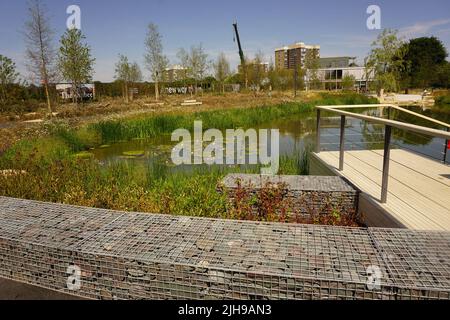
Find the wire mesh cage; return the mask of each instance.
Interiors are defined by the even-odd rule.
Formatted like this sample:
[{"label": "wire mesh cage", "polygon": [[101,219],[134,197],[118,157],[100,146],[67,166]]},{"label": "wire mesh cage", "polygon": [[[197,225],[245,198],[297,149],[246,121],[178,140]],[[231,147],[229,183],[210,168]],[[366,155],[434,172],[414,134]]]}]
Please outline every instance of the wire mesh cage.
[{"label": "wire mesh cage", "polygon": [[351,228],[305,225],[236,221],[149,214],[117,212],[106,210],[45,203],[0,197],[0,277],[35,285],[82,297],[96,299],[372,299],[448,299],[449,287],[450,235],[446,233],[435,233],[380,229]]}]

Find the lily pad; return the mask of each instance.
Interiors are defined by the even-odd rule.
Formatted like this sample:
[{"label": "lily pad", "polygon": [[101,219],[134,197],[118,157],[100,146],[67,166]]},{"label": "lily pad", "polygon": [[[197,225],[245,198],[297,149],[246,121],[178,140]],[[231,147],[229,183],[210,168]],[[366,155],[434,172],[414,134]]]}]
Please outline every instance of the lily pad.
[{"label": "lily pad", "polygon": [[111,146],[109,145],[101,145],[99,148],[101,149],[108,148]]},{"label": "lily pad", "polygon": [[74,156],[74,157],[82,159],[89,159],[93,157],[94,155],[92,153],[85,151],[72,155]]},{"label": "lily pad", "polygon": [[129,151],[123,152],[123,155],[126,156],[137,157],[141,157],[145,155],[145,151],[143,150],[138,150],[134,151]]}]

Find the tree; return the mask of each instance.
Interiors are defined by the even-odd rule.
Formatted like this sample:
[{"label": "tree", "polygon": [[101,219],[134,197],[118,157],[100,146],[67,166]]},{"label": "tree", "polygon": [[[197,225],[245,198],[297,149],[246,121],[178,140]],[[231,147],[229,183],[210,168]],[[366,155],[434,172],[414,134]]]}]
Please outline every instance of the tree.
[{"label": "tree", "polygon": [[142,81],[142,74],[141,70],[139,66],[135,61],[132,65],[131,63],[130,72],[130,74],[129,79],[131,83],[134,83]]},{"label": "tree", "polygon": [[82,43],[85,37],[80,30],[74,28],[72,29],[68,29],[63,35],[60,41],[60,47],[58,57],[58,67],[64,79],[72,84],[73,92],[73,100],[76,104],[78,102],[79,90],[81,84],[88,82],[92,80],[94,58],[91,57],[91,49],[86,43]]},{"label": "tree", "polygon": [[366,74],[374,73],[376,88],[380,95],[383,95],[384,90],[393,91],[398,91],[402,72],[405,68],[405,63],[404,58],[406,54],[406,47],[404,46],[404,42],[397,37],[397,32],[386,28],[378,37],[376,41],[373,42],[371,51],[369,55],[366,59]]},{"label": "tree", "polygon": [[446,62],[439,66],[439,68],[437,72],[437,77],[436,82],[434,85],[435,87],[450,88],[450,62]]},{"label": "tree", "polygon": [[405,45],[405,49],[407,52],[404,59],[407,63],[407,67],[402,74],[402,78],[409,78],[409,87],[420,88],[426,88],[430,86],[434,83],[436,83],[438,73],[446,62],[446,58],[448,54],[446,49],[440,40],[435,37],[424,37],[420,38],[412,39]]},{"label": "tree", "polygon": [[50,21],[46,14],[47,10],[40,0],[30,0],[28,7],[29,20],[25,24],[25,29],[24,33],[26,45],[26,49],[27,67],[34,77],[43,84],[47,101],[47,105],[49,114],[52,115],[52,107],[49,90],[49,83],[54,76],[54,59],[55,53],[53,45],[53,38],[54,32],[50,25]]},{"label": "tree", "polygon": [[308,82],[310,88],[313,89],[317,89],[320,87],[321,83],[318,76],[318,70],[320,67],[320,59],[318,54],[317,51],[311,49],[306,51],[305,60],[305,64],[304,68],[307,70],[303,70],[302,66],[298,66],[299,68],[298,74],[307,74]]},{"label": "tree", "polygon": [[128,103],[130,94],[129,91],[129,85],[138,82],[142,81],[142,73],[139,65],[135,62],[131,64],[126,56],[119,54],[119,60],[116,64],[115,74],[115,78],[123,84],[123,95],[125,99],[126,103]]},{"label": "tree", "polygon": [[16,71],[16,65],[12,60],[7,57],[0,55],[0,79],[1,95],[0,97],[2,102],[5,102],[7,99],[7,86],[14,83],[17,79],[19,75]]},{"label": "tree", "polygon": [[354,76],[352,75],[346,74],[342,79],[342,86],[343,90],[352,90],[354,89],[356,80]]},{"label": "tree", "polygon": [[228,77],[230,74],[230,66],[228,61],[224,53],[220,53],[214,65],[215,73],[216,80],[220,83],[222,88],[222,92],[225,93],[225,81]]},{"label": "tree", "polygon": [[123,95],[127,104],[129,102],[129,98],[128,87],[130,80],[130,71],[131,67],[127,57],[123,55],[119,54],[119,60],[116,64],[115,74],[115,78],[119,81],[123,83]]},{"label": "tree", "polygon": [[163,54],[162,37],[159,32],[157,25],[150,23],[148,27],[147,35],[145,41],[146,52],[144,57],[147,69],[149,70],[152,79],[155,83],[155,98],[157,102],[159,99],[159,82],[162,81],[163,76],[164,72],[167,67],[168,63],[167,57]]},{"label": "tree", "polygon": [[177,58],[178,57],[182,66],[187,69],[188,75],[194,79],[195,87],[195,93],[197,93],[198,82],[203,79],[209,67],[208,55],[204,51],[202,44],[196,46],[192,46],[189,52],[183,49],[180,49],[177,54]]},{"label": "tree", "polygon": [[264,63],[263,65],[264,57],[263,53],[259,50],[255,55],[255,56],[254,60],[249,62],[246,64],[247,72],[247,78],[249,82],[255,86],[259,86],[265,76],[265,67]]}]

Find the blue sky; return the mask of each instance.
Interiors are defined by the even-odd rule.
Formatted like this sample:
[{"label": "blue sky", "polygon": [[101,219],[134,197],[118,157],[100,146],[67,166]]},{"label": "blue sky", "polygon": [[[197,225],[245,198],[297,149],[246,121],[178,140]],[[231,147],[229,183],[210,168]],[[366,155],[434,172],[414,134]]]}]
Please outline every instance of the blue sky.
[{"label": "blue sky", "polygon": [[[144,41],[147,23],[153,22],[159,25],[162,34],[165,52],[172,63],[177,63],[176,53],[180,47],[188,48],[194,44],[202,43],[212,60],[222,51],[226,54],[234,69],[239,61],[237,47],[233,40],[232,22],[237,19],[245,54],[250,57],[260,49],[268,62],[273,55],[273,50],[278,47],[300,41],[310,44],[320,44],[322,56],[348,55],[357,56],[361,62],[369,51],[371,42],[375,39],[379,31],[366,29],[366,21],[369,15],[365,12],[368,6],[374,4],[381,7],[382,28],[396,28],[406,38],[435,35],[450,49],[450,0],[392,0],[388,1],[344,0],[339,1],[323,0],[319,1],[287,0],[270,1],[200,0],[181,1],[175,0],[109,0],[43,0],[47,6],[57,38],[65,31],[67,18],[66,9],[69,5],[75,4],[81,6],[82,18],[82,30],[92,48],[96,60],[94,80],[111,81],[114,75],[114,65],[119,53],[127,55],[131,60],[136,61],[144,68],[143,63]],[[27,74],[23,61],[24,49],[23,37],[20,32],[26,19],[27,2],[23,0],[0,0],[0,54],[8,56],[15,60],[24,78]]]}]

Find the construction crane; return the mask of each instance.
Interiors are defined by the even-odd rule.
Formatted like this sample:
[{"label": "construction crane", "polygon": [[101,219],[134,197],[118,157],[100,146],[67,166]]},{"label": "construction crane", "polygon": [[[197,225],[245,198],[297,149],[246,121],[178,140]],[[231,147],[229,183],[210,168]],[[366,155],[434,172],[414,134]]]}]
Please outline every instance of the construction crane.
[{"label": "construction crane", "polygon": [[241,69],[243,70],[245,81],[245,87],[247,90],[248,84],[247,68],[244,53],[242,47],[238,30],[238,26],[236,21],[233,25],[235,33],[235,39],[233,40],[237,41],[239,50],[239,54],[241,62]]}]

